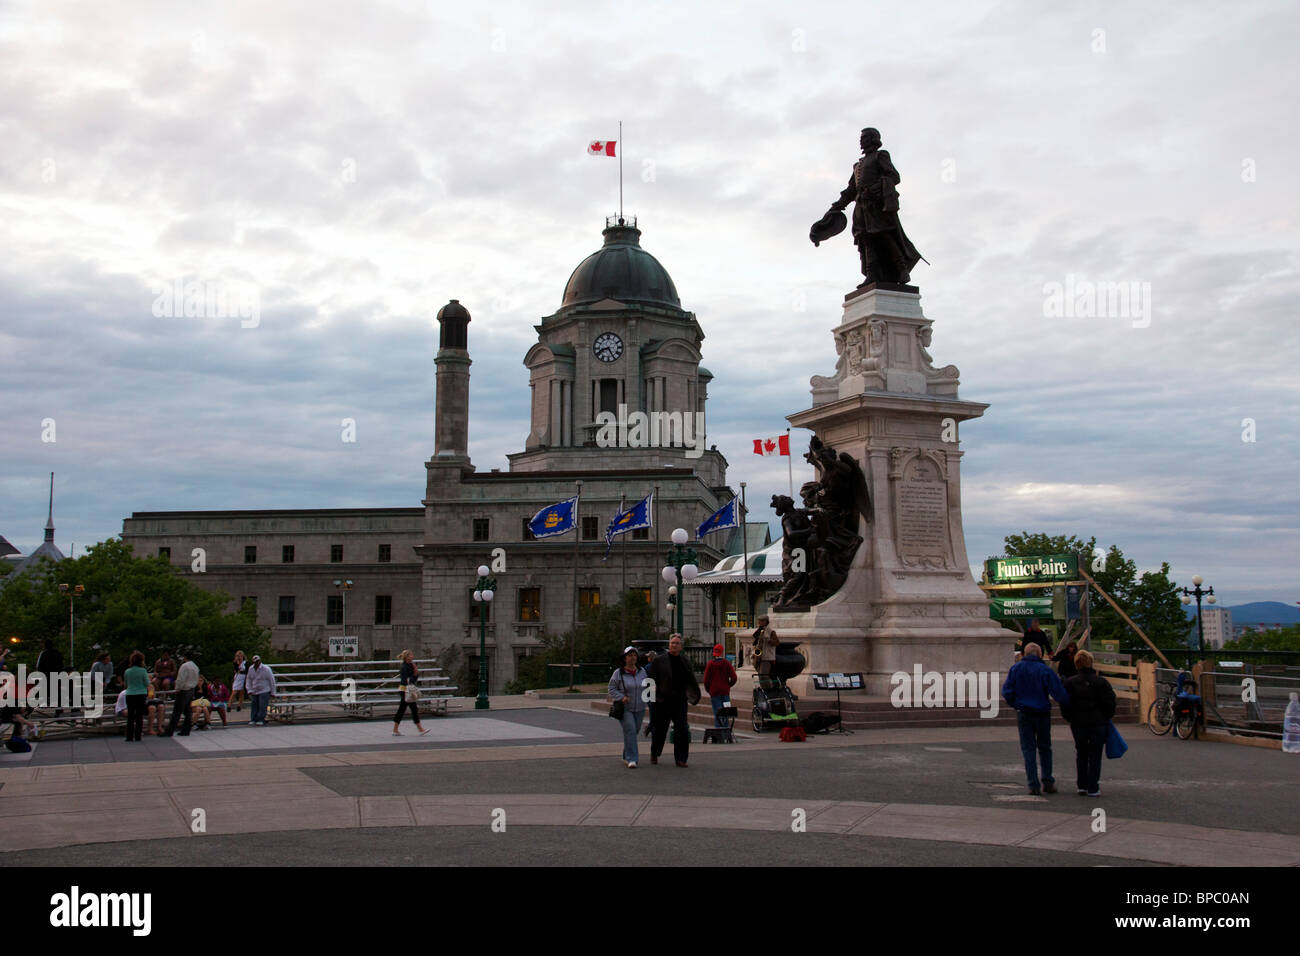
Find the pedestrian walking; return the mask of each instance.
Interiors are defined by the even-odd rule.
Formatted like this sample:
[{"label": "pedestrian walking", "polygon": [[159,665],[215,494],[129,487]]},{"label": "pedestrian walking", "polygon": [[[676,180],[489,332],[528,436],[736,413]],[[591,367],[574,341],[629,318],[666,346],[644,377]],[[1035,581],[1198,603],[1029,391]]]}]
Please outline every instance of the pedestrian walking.
[{"label": "pedestrian walking", "polygon": [[715,644],[713,650],[713,659],[706,665],[703,677],[705,690],[710,696],[714,717],[714,727],[728,727],[728,722],[719,716],[719,711],[726,705],[730,698],[730,691],[738,679],[735,667],[724,657],[724,648],[722,644]]},{"label": "pedestrian walking", "polygon": [[[647,710],[648,718],[645,723],[644,735],[648,740],[651,736],[655,720],[656,708],[656,703],[652,700],[647,703]],[[644,669],[648,672],[650,667],[658,655],[653,649],[646,652],[646,664]]]},{"label": "pedestrian walking", "polygon": [[193,718],[191,707],[199,681],[200,674],[196,662],[178,653],[178,659],[183,661],[175,677],[173,708],[169,724],[165,736],[172,736],[176,731],[177,723],[181,723],[180,737],[190,735]]},{"label": "pedestrian walking", "polygon": [[678,767],[687,767],[689,754],[689,741],[688,706],[698,703],[701,696],[699,685],[688,662],[681,654],[683,643],[681,634],[671,634],[667,654],[655,658],[647,671],[647,677],[654,681],[653,694],[654,701],[651,755],[651,764],[657,764],[667,736],[669,723],[673,729],[675,762]]},{"label": "pedestrian walking", "polygon": [[1078,652],[1073,662],[1078,671],[1063,683],[1068,696],[1068,703],[1062,705],[1062,714],[1070,723],[1076,749],[1077,792],[1081,795],[1100,796],[1099,784],[1103,752],[1112,719],[1116,711],[1116,697],[1113,689],[1107,680],[1095,671],[1093,657],[1087,650]]},{"label": "pedestrian walking", "polygon": [[1055,654],[1052,659],[1058,665],[1057,669],[1058,675],[1064,682],[1077,673],[1077,667],[1075,663],[1075,657],[1080,652],[1075,641],[1070,641],[1067,645]]},{"label": "pedestrian walking", "polygon": [[1036,620],[1032,618],[1028,621],[1017,647],[1017,652],[1023,656],[1027,645],[1031,643],[1037,644],[1041,651],[1049,647],[1047,636],[1041,629]]},{"label": "pedestrian walking", "polygon": [[128,669],[124,672],[127,713],[126,742],[141,742],[143,726],[150,689],[150,680],[148,672],[144,666],[145,658],[143,653],[137,650],[130,655]]},{"label": "pedestrian walking", "polygon": [[623,650],[623,664],[613,672],[609,682],[609,694],[614,710],[618,712],[623,734],[623,761],[629,769],[637,769],[639,757],[638,737],[646,703],[643,691],[647,676],[645,670],[639,666],[639,655],[636,647],[628,646]]},{"label": "pedestrian walking", "polygon": [[[1049,696],[1055,699],[1064,707],[1070,699],[1059,677],[1042,659],[1040,646],[1033,642],[1024,646],[1023,658],[1012,666],[1003,685],[1002,694],[1009,705],[1016,709],[1021,749],[1025,764],[1029,792],[1034,795],[1056,792],[1055,779],[1052,773],[1052,758],[1050,729],[1051,703]],[[1038,759],[1042,766],[1041,787],[1038,769]]]},{"label": "pedestrian walking", "polygon": [[398,655],[401,662],[399,680],[401,694],[397,711],[394,718],[393,735],[401,735],[399,727],[402,716],[409,706],[412,719],[420,734],[425,736],[428,732],[421,723],[418,705],[419,698],[418,679],[419,673],[410,650],[404,650]]},{"label": "pedestrian walking", "polygon": [[247,670],[247,665],[244,652],[237,649],[234,659],[234,672],[232,680],[232,692],[231,701],[235,706],[236,711],[242,710],[242,701],[247,698],[245,686]]},{"label": "pedestrian walking", "polygon": [[276,687],[274,674],[270,666],[262,662],[259,655],[254,655],[247,671],[245,686],[251,702],[250,726],[265,726],[269,702],[275,693]]}]

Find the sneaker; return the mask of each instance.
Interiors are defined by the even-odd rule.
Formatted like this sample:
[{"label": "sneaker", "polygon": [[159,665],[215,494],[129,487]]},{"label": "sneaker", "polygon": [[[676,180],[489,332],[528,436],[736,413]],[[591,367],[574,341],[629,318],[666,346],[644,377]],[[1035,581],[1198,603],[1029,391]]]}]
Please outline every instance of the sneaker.
[{"label": "sneaker", "polygon": [[1088,791],[1084,788],[1077,788],[1077,795],[1086,795]]},{"label": "sneaker", "polygon": [[651,763],[653,764],[657,764],[658,762],[658,757],[656,756],[651,756]]},{"label": "sneaker", "polygon": [[1100,793],[1099,789],[1095,791],[1089,791],[1086,796],[1093,797],[1099,797]]},{"label": "sneaker", "polygon": [[1057,789],[1054,782],[1044,782],[1043,787],[1044,793],[1049,794],[1056,793]]},{"label": "sneaker", "polygon": [[627,764],[628,769],[637,769],[637,761],[632,761]]},{"label": "sneaker", "polygon": [[1037,786],[1032,786],[1029,788],[1029,792],[1031,795],[1038,796],[1042,795],[1041,787]]}]

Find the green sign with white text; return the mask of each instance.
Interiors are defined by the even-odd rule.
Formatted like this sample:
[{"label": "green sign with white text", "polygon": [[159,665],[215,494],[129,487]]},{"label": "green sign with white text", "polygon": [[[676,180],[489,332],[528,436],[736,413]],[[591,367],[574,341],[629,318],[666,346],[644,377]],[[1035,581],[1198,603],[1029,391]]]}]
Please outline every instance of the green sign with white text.
[{"label": "green sign with white text", "polygon": [[1028,586],[1043,582],[1069,581],[1078,579],[1078,560],[1075,554],[1036,556],[989,559],[985,564],[985,574],[989,584],[1024,584]]},{"label": "green sign with white text", "polygon": [[1047,620],[1053,620],[1053,601],[1052,597],[1034,598],[1013,598],[995,597],[990,600],[990,617],[995,620],[1022,620],[1032,618]]}]

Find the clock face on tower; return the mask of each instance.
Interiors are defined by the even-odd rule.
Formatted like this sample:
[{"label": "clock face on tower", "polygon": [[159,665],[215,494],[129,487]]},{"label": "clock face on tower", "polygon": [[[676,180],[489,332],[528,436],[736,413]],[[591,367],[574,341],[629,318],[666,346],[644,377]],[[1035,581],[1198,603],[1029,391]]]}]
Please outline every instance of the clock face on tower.
[{"label": "clock face on tower", "polygon": [[597,358],[607,363],[616,361],[623,353],[624,346],[619,336],[612,332],[604,332],[597,337],[593,344],[593,351]]}]

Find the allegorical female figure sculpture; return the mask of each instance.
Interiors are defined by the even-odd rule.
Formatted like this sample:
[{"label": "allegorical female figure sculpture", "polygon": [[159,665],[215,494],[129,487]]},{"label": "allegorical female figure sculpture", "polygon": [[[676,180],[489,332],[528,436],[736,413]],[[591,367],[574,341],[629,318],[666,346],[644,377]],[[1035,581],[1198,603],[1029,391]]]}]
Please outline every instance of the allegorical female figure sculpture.
[{"label": "allegorical female figure sculpture", "polygon": [[843,585],[854,557],[863,540],[858,531],[860,518],[871,521],[871,499],[865,476],[857,462],[847,453],[838,454],[814,435],[805,458],[818,470],[818,480],[806,483],[799,491],[805,507],[797,509],[789,496],[773,496],[772,506],[781,520],[783,535],[783,589],[773,607],[778,609],[819,604],[833,594]]},{"label": "allegorical female figure sculpture", "polygon": [[809,238],[815,245],[841,232],[846,224],[843,211],[851,201],[855,203],[852,222],[852,234],[859,251],[864,281],[859,288],[874,282],[908,284],[912,268],[923,259],[904,231],[898,218],[899,198],[896,186],[902,180],[887,151],[881,148],[881,136],[875,128],[862,129],[860,140],[863,155],[855,165],[847,186],[824,217],[812,226]]}]

